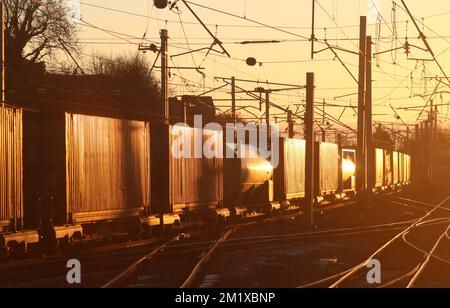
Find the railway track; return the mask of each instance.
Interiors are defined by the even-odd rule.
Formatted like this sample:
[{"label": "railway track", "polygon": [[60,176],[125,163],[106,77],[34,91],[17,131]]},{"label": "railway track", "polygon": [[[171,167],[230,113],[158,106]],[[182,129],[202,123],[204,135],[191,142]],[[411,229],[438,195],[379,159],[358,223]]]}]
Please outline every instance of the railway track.
[{"label": "railway track", "polygon": [[[12,287],[69,286],[65,280],[67,272],[66,264],[69,259],[79,259],[83,266],[83,273],[87,273],[88,279],[83,281],[83,287],[95,287],[102,286],[106,280],[110,280],[117,275],[117,268],[125,268],[136,261],[148,255],[148,252],[156,250],[163,244],[174,238],[184,238],[183,243],[200,239],[212,241],[211,235],[224,230],[225,226],[215,226],[200,228],[194,227],[190,230],[182,229],[181,233],[175,235],[176,231],[172,231],[173,235],[163,235],[157,238],[127,242],[109,245],[96,246],[82,249],[70,249],[69,251],[53,256],[17,260],[5,263],[0,263],[0,287]],[[268,214],[258,214],[243,218],[241,222],[234,223],[237,225],[244,223],[249,224],[255,224],[263,221],[269,221],[292,215],[301,215],[302,213],[297,207],[279,216]],[[335,205],[326,209],[329,210],[340,208]]]},{"label": "railway track", "polygon": [[[252,221],[232,226],[221,232],[213,234],[204,234],[194,239],[198,240],[180,244],[176,238],[161,245],[120,273],[104,285],[103,288],[134,287],[151,287],[153,282],[146,280],[154,275],[154,269],[160,270],[160,266],[149,264],[155,259],[159,258],[156,262],[164,263],[166,254],[171,254],[172,265],[162,264],[167,270],[171,272],[170,280],[167,286],[177,285],[181,288],[190,288],[199,284],[203,273],[216,252],[219,248],[232,234],[245,227],[260,223],[266,223],[294,215],[301,215],[301,212],[296,212],[286,213],[278,217],[274,217],[266,218],[261,221]],[[162,279],[155,279],[160,284]],[[177,256],[182,256],[182,258],[177,258]],[[172,261],[175,260],[175,266]],[[189,271],[190,267],[193,270]]]},{"label": "railway track", "polygon": [[[258,242],[251,238],[246,239],[232,240],[229,238],[240,229],[260,223],[267,223],[286,218],[304,214],[298,208],[275,217],[263,217],[262,220],[255,219],[232,226],[220,233],[214,235],[210,234],[205,234],[190,241],[179,241],[173,240],[166,242],[135,262],[125,270],[103,285],[104,288],[131,287],[152,287],[152,282],[146,281],[146,278],[152,277],[154,269],[165,267],[171,272],[179,272],[165,286],[173,287],[175,285],[185,288],[194,286],[200,284],[203,273],[216,252],[220,248],[227,248],[240,246],[250,244],[261,244],[273,241],[280,241],[293,240],[289,237],[271,238],[261,238]],[[316,213],[335,210],[347,206],[354,205],[353,201],[342,204],[336,204],[321,208],[316,209]],[[162,259],[170,255],[170,259],[180,261],[179,255],[185,257],[180,264],[167,265]],[[307,236],[306,234],[300,235],[291,235],[295,237],[302,236]],[[190,273],[185,271],[190,268],[194,269]],[[153,261],[156,265],[150,266]],[[162,279],[156,279],[159,283]],[[178,271],[173,269],[178,267]],[[168,276],[164,274],[160,276]]]},{"label": "railway track", "polygon": [[[293,241],[311,239],[349,237],[357,235],[382,233],[403,230],[417,220],[414,219],[405,221],[376,225],[309,232],[268,236],[230,238],[239,230],[246,226],[245,224],[238,227],[232,228],[218,235],[216,239],[209,241],[193,241],[189,243],[180,243],[164,245],[162,248],[151,252],[148,256],[143,258],[124,272],[118,275],[116,279],[104,286],[107,287],[148,287],[165,286],[196,287],[201,286],[206,287],[211,286],[209,280],[214,280],[213,275],[208,275],[207,268],[213,257],[220,252],[233,250],[237,248],[286,243]],[[156,268],[163,266],[172,272],[177,271],[181,274],[167,282],[167,285],[155,284],[149,280],[153,279],[159,282],[163,273],[158,274]],[[177,260],[184,259],[176,265],[172,263],[168,265],[162,261],[164,259]],[[154,260],[155,264],[148,264],[158,253],[159,260]],[[441,221],[427,221],[427,223],[438,223]],[[192,272],[187,272],[186,268],[193,269]],[[199,260],[195,263],[193,259]]]},{"label": "railway track", "polygon": [[[403,272],[392,271],[392,277],[383,287],[397,286],[418,272],[424,273],[431,263],[438,258],[445,259],[437,254],[439,245],[433,251],[432,247],[424,247],[415,239],[411,238],[415,233],[403,231],[422,230],[450,225],[450,211],[445,205],[435,206],[414,200],[395,197],[392,203],[412,210],[424,215],[420,218],[382,224],[322,230],[277,235],[255,236],[238,236],[236,232],[249,226],[291,219],[303,214],[297,209],[272,217],[266,216],[254,217],[236,224],[219,228],[169,236],[162,238],[144,241],[141,246],[136,243],[128,243],[128,247],[123,249],[116,245],[117,251],[102,247],[94,254],[94,250],[81,259],[85,272],[89,272],[88,283],[83,282],[83,287],[95,287],[102,286],[106,288],[129,287],[208,287],[213,286],[216,278],[208,272],[209,264],[222,253],[252,247],[270,247],[270,245],[287,244],[292,242],[325,239],[342,239],[365,235],[388,234],[400,231],[410,243],[404,242],[404,246],[414,251],[419,255],[429,251],[429,260],[422,266],[415,264]],[[65,277],[67,269],[63,263],[67,261],[67,256],[61,258],[57,257],[41,261],[26,260],[22,262],[5,265],[0,265],[0,286],[5,286],[4,281],[11,278],[14,286],[14,279],[18,282],[39,277],[55,277],[54,285],[69,286],[60,278]],[[354,279],[348,280],[347,275],[355,276],[356,272],[364,272],[362,265],[359,271],[353,267],[344,272],[311,284],[305,287],[325,286],[331,283],[336,283],[345,278],[341,286],[353,285]],[[352,205],[348,203],[344,205],[336,205],[326,208],[317,209],[317,211],[326,211]],[[448,241],[450,231],[446,229],[445,234],[440,233],[441,242]],[[437,211],[446,215],[431,216]],[[118,274],[117,269],[126,269]],[[416,280],[420,281],[421,273]]]},{"label": "railway track", "polygon": [[[0,287],[33,286],[51,286],[51,287],[68,285],[65,279],[68,270],[65,265],[69,259],[78,259],[82,264],[83,273],[101,273],[106,276],[111,275],[109,272],[114,272],[116,267],[122,267],[136,259],[136,258],[157,245],[163,239],[154,239],[128,243],[118,244],[90,249],[49,257],[25,260],[2,264],[0,266]],[[95,277],[85,277],[83,284],[89,286],[96,286]],[[106,258],[109,262],[104,262]]]},{"label": "railway track", "polygon": [[[423,278],[429,270],[432,262],[439,263],[438,268],[442,269],[442,266],[449,266],[450,260],[437,255],[437,251],[445,245],[444,251],[448,251],[449,244],[448,239],[450,231],[450,216],[449,212],[450,196],[435,205],[428,204],[417,200],[402,198],[397,198],[391,203],[422,211],[424,215],[413,222],[383,245],[364,261],[342,272],[302,286],[302,288],[327,286],[331,288],[348,287],[377,287],[381,288],[396,287],[418,287],[432,285],[433,280],[440,278],[429,275],[427,280]],[[367,280],[368,266],[373,259],[381,262],[383,280],[381,284],[369,284]],[[448,282],[433,283],[441,286]]]}]

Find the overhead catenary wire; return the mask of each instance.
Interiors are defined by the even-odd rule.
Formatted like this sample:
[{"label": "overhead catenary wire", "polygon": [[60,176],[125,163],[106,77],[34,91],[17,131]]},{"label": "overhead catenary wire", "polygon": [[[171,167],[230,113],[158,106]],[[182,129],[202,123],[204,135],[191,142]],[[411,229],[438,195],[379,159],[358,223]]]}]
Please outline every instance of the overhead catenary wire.
[{"label": "overhead catenary wire", "polygon": [[[118,13],[125,14],[130,16],[139,17],[147,19],[154,20],[161,22],[173,23],[177,23],[180,21],[175,20],[159,18],[125,10],[104,6],[87,2],[83,0],[83,6],[85,6]],[[267,26],[261,25],[237,24],[204,23],[209,26],[218,26],[226,28],[264,28]],[[309,26],[297,26],[277,25],[273,27],[282,29],[303,30],[309,30],[312,28]],[[450,12],[445,12],[426,16],[423,17],[427,19],[434,18],[444,16],[450,14]],[[351,25],[342,25],[339,27],[327,27],[327,29],[350,28],[357,28],[360,26],[357,24],[353,24]],[[185,22],[185,24],[196,26],[201,26],[196,22]],[[397,22],[400,24],[405,23],[406,25],[407,20]],[[66,0],[72,2],[79,2],[79,0]],[[367,25],[376,25],[376,23],[370,23]],[[324,28],[324,26],[317,26],[317,28]],[[245,20],[247,18],[239,17]]]},{"label": "overhead catenary wire", "polygon": [[[242,20],[246,22],[244,23],[251,23],[255,21],[254,25],[258,27],[263,27],[267,28],[267,26],[271,29],[278,31],[280,33],[283,33],[283,32],[284,31],[279,31],[281,29],[276,29],[274,28],[279,28],[281,27],[277,27],[263,23],[259,24],[256,24],[260,21],[254,20],[250,21],[247,19],[243,19],[242,16],[227,12],[214,9],[209,7],[203,6],[205,10],[206,9],[213,9],[220,12],[217,13],[226,14],[232,14],[228,16],[232,16],[240,19]],[[293,63],[298,63],[307,62],[307,60],[301,60],[295,61],[283,60],[281,61],[261,61],[258,63],[264,64],[264,63],[277,65],[275,64],[277,64],[288,63],[286,64]],[[299,38],[299,34],[291,31],[285,31],[284,33],[287,34],[292,35],[296,35],[297,38],[292,40],[288,39],[284,39],[284,41],[306,41],[310,39],[307,36],[301,37],[302,35],[301,34]],[[176,47],[174,44],[173,48],[177,48],[189,50],[191,49],[190,46],[195,43],[186,40],[186,36],[185,34],[184,38],[186,42],[184,43],[187,48],[180,45]],[[142,14],[134,14],[131,12],[122,11],[105,7],[101,7],[97,5],[93,5],[100,9],[103,9],[114,10],[121,13],[127,14],[131,13],[130,17],[131,16],[137,16]],[[412,87],[405,86],[405,82],[401,82],[392,92],[393,93],[397,91],[398,90],[406,89],[410,89]],[[228,65],[224,63],[216,63],[230,69],[236,70],[237,68],[230,65]],[[129,44],[135,40],[128,37],[128,42],[127,42],[121,38],[118,38],[122,40],[124,44]],[[347,37],[339,38],[337,39],[348,40],[354,40],[354,37],[353,39],[345,35]],[[335,28],[336,29],[343,29],[350,26],[345,26],[339,27],[338,24]],[[148,19],[155,19],[153,18],[148,18],[153,16],[146,15],[148,16],[142,15],[141,17]],[[236,58],[232,60],[236,60],[244,62],[245,62],[245,59],[236,59]],[[320,61],[330,61],[332,60],[324,59],[320,59]],[[215,55],[215,54],[211,56],[214,57],[221,57],[221,55]],[[181,24],[180,20],[177,21],[175,20],[172,21]],[[189,1],[188,2],[194,5],[199,5]],[[440,35],[436,34],[436,38],[440,38]],[[165,19],[160,18],[160,21],[166,21]],[[186,22],[184,23],[191,24],[196,24],[194,23]],[[241,70],[240,69],[241,74],[245,72]],[[383,72],[385,73],[383,74],[389,75],[389,73]],[[303,28],[307,29],[310,27],[305,27]],[[223,26],[218,23],[216,24],[220,25],[221,27]],[[295,28],[302,28],[300,27],[292,27]],[[110,34],[115,32],[110,33],[106,32],[104,32]],[[330,29],[333,27],[327,27]],[[286,96],[287,98],[292,96]],[[211,25],[216,25],[214,24],[208,24]],[[245,73],[246,74],[249,72],[247,71]],[[384,105],[382,104],[376,104],[379,105]],[[239,43],[237,42],[232,42],[235,43]],[[355,27],[358,25],[354,25]],[[387,106],[383,106],[381,107],[385,107]],[[140,38],[135,38],[138,39]]]}]

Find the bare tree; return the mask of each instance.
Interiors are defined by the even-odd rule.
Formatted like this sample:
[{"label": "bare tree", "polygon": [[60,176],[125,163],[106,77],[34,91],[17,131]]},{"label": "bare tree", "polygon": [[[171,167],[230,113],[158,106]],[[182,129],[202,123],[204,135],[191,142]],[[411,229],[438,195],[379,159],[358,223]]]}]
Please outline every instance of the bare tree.
[{"label": "bare tree", "polygon": [[56,0],[5,0],[6,46],[6,53],[9,66],[21,64],[27,62],[32,64],[44,61],[46,57],[51,57],[55,55],[57,51],[67,49],[72,52],[78,51],[78,45],[75,25],[69,19],[69,12],[67,6],[66,1]]},{"label": "bare tree", "polygon": [[115,82],[123,93],[127,93],[127,95],[136,97],[152,97],[156,99],[159,95],[159,86],[155,78],[151,73],[151,66],[141,54],[136,53],[129,56],[122,56],[110,57],[94,55],[92,60],[91,69],[95,75],[102,77],[111,82]]},{"label": "bare tree", "polygon": [[376,127],[376,130],[373,136],[375,146],[381,147],[384,148],[384,147],[391,148],[395,145],[392,139],[391,133],[381,125],[380,125]]}]

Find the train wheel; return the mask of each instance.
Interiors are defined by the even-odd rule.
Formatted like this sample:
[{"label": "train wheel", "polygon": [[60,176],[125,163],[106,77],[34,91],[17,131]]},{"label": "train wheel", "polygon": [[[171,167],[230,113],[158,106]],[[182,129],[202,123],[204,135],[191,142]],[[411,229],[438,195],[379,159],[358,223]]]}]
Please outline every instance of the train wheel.
[{"label": "train wheel", "polygon": [[82,240],[83,238],[82,234],[79,232],[75,232],[71,237],[70,241],[72,242],[70,243],[78,242]]},{"label": "train wheel", "polygon": [[32,244],[28,244],[27,247],[26,251],[27,257],[42,257],[43,255],[43,251],[41,246],[39,243],[36,243]]},{"label": "train wheel", "polygon": [[69,248],[70,248],[71,244],[71,237],[70,239],[68,235],[61,239],[58,239],[58,249],[61,250],[65,250]]},{"label": "train wheel", "polygon": [[142,236],[146,237],[151,235],[152,233],[152,228],[147,224],[143,224],[142,223],[140,232]]},{"label": "train wheel", "polygon": [[8,243],[9,250],[9,254],[12,258],[17,259],[19,259],[25,257],[26,253],[26,243],[24,242],[20,243],[14,242],[10,242],[12,243]]},{"label": "train wheel", "polygon": [[219,226],[224,226],[226,224],[226,220],[225,216],[221,215],[217,215],[216,220],[216,225]]},{"label": "train wheel", "polygon": [[0,247],[0,262],[4,262],[8,261],[8,260],[10,256],[10,249],[7,247]]}]

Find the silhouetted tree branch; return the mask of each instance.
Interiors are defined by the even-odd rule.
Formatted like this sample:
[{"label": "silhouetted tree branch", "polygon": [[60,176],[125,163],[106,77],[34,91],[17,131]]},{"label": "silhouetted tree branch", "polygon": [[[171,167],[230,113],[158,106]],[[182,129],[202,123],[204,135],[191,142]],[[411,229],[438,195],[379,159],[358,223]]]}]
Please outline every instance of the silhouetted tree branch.
[{"label": "silhouetted tree branch", "polygon": [[33,64],[45,60],[45,58],[54,56],[56,52],[63,49],[60,40],[64,42],[65,46],[72,52],[76,53],[78,50],[78,44],[75,25],[70,22],[68,9],[65,1],[57,0],[5,0],[6,46],[6,54],[9,67],[20,66],[25,63]]},{"label": "silhouetted tree branch", "polygon": [[122,92],[134,97],[137,96],[158,98],[160,90],[158,83],[151,73],[151,66],[142,55],[137,53],[130,56],[125,56],[107,57],[94,55],[91,67],[93,74],[104,78],[117,84]]}]

